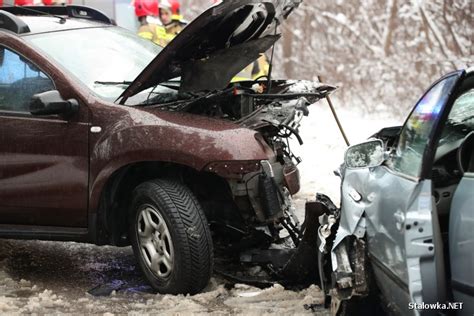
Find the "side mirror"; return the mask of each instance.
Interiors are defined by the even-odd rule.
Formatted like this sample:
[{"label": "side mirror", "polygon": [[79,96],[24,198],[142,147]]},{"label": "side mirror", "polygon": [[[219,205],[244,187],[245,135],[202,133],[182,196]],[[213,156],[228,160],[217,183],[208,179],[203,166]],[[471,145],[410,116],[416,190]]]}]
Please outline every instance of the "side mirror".
[{"label": "side mirror", "polygon": [[61,97],[60,93],[56,90],[51,90],[43,93],[35,94],[32,98],[30,104],[30,113],[34,115],[42,116],[51,115],[58,115],[66,119],[70,118],[77,113],[79,109],[79,105],[77,101],[73,99],[65,100]]},{"label": "side mirror", "polygon": [[384,143],[380,140],[372,140],[366,142],[349,147],[346,152],[345,157],[345,164],[348,169],[352,169],[374,167],[381,165],[385,159],[384,154]]}]

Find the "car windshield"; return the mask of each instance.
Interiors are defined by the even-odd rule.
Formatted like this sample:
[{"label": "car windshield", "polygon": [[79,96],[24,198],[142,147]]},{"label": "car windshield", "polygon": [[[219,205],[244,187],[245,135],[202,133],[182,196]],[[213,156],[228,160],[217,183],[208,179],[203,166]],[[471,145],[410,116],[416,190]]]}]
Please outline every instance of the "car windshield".
[{"label": "car windshield", "polygon": [[[129,31],[118,27],[102,27],[98,28],[73,29],[65,31],[35,34],[24,37],[38,48],[46,53],[70,72],[100,97],[108,101],[115,101],[128,86],[157,55],[163,49],[150,41],[141,38]],[[141,98],[146,100],[150,91],[144,91]],[[136,100],[137,104],[144,100]]]},{"label": "car windshield", "polygon": [[468,134],[474,130],[474,89],[470,89],[470,90],[464,93],[459,97],[456,100],[452,108],[447,121],[440,140],[439,146],[443,145],[447,143],[452,143],[459,140],[464,138]]}]

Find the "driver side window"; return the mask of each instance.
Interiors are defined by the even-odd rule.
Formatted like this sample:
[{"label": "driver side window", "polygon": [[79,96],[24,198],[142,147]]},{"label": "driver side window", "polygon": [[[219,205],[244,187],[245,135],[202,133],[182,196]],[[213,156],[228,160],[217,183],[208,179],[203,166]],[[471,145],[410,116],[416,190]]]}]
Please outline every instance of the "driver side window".
[{"label": "driver side window", "polygon": [[53,83],[49,77],[33,64],[18,54],[6,48],[0,46],[0,111],[25,112],[29,112],[29,104],[32,96],[39,93],[55,89]]},{"label": "driver side window", "polygon": [[401,132],[397,148],[395,153],[387,165],[396,171],[412,177],[419,177],[421,172],[422,163],[425,150],[429,143],[432,132],[449,97],[449,95],[457,80],[457,76],[451,76],[439,82],[428,91],[418,103],[411,114]]}]

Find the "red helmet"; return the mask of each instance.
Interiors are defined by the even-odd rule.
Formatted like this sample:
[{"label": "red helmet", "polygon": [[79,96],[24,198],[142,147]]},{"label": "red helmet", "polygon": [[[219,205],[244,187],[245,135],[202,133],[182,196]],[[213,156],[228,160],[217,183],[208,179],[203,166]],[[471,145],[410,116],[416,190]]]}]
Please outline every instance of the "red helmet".
[{"label": "red helmet", "polygon": [[158,14],[158,0],[136,0],[134,1],[135,13],[137,17],[148,16],[157,16]]},{"label": "red helmet", "polygon": [[15,0],[15,3],[13,4],[20,6],[34,5],[34,1],[32,0]]},{"label": "red helmet", "polygon": [[171,8],[173,16],[174,15],[179,15],[180,13],[180,8],[181,6],[179,0],[169,0],[171,4]]},{"label": "red helmet", "polygon": [[70,0],[42,0],[43,4],[46,5],[59,5],[70,4],[73,2]]}]

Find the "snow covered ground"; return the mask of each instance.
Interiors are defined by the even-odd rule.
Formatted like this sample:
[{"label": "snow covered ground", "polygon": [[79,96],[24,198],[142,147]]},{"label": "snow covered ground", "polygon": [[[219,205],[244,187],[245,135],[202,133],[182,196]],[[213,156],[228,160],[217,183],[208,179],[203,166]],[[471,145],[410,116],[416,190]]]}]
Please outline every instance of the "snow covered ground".
[{"label": "snow covered ground", "polygon": [[[263,315],[270,314],[306,314],[329,315],[328,311],[319,306],[313,311],[305,309],[304,304],[320,304],[324,301],[321,291],[315,286],[299,291],[286,290],[280,284],[264,290],[245,285],[228,286],[225,280],[214,277],[203,293],[193,296],[181,296],[161,295],[152,293],[136,268],[131,248],[98,247],[86,244],[33,241],[0,240],[0,314],[36,313],[40,314],[63,313],[87,313],[106,314],[127,313],[140,315],[158,313],[168,315],[212,313],[216,315],[229,314]],[[330,196],[337,205],[339,200],[339,179],[332,172],[340,165],[346,147],[326,102],[322,101],[311,107],[310,117],[304,119],[301,134],[305,143],[300,149],[298,144],[293,146],[295,153],[304,159],[300,166],[302,181],[302,190],[295,198],[301,220],[304,214],[304,201],[313,198],[316,192],[324,193]],[[354,110],[346,108],[339,112],[341,120],[352,143],[357,143],[385,126],[399,125],[401,121],[387,116],[364,115]],[[96,287],[97,292],[117,289],[107,296],[92,296],[86,292]]]}]

